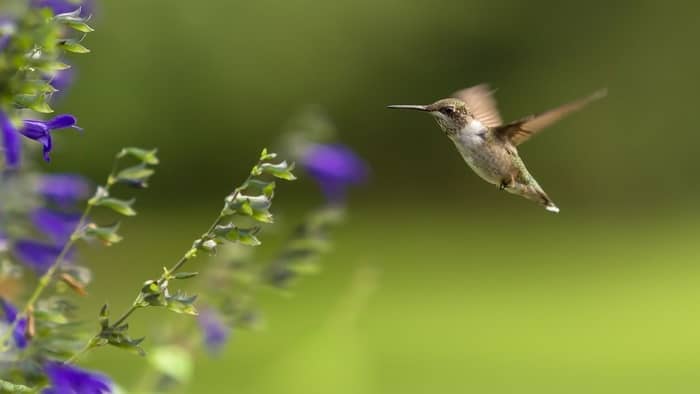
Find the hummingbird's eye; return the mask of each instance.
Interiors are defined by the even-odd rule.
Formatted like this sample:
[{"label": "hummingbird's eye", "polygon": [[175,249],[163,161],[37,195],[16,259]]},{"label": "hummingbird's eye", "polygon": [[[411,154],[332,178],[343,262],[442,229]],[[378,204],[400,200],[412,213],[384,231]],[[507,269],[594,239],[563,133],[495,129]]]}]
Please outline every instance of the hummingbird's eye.
[{"label": "hummingbird's eye", "polygon": [[446,115],[450,115],[454,113],[454,111],[455,111],[453,107],[444,107],[440,109],[440,112]]}]

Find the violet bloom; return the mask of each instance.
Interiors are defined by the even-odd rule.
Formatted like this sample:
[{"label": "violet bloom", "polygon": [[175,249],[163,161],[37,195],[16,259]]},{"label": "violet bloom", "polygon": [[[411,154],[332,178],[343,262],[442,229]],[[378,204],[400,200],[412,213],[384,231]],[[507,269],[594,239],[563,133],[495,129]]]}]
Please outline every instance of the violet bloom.
[{"label": "violet bloom", "polygon": [[301,159],[301,164],[309,174],[319,185],[329,202],[334,203],[338,203],[344,200],[348,186],[358,184],[364,182],[368,175],[368,168],[365,162],[349,148],[343,145],[335,144],[331,145],[321,144],[313,144],[308,147]]},{"label": "violet bloom", "polygon": [[11,38],[15,33],[16,29],[16,25],[13,20],[5,16],[0,16],[0,53],[2,53],[7,46]]},{"label": "violet bloom", "polygon": [[79,222],[81,215],[77,214],[60,212],[45,208],[40,208],[31,213],[31,220],[35,227],[49,236],[56,245],[62,245],[66,243],[77,226]]},{"label": "violet bloom", "polygon": [[52,94],[52,98],[57,99],[63,96],[68,88],[73,84],[75,77],[75,72],[72,67],[67,69],[57,71],[53,76],[50,76],[50,85],[58,91]]},{"label": "violet bloom", "polygon": [[76,125],[77,120],[74,116],[67,114],[61,114],[48,121],[34,120],[24,120],[24,126],[19,132],[26,137],[38,141],[43,145],[43,151],[45,161],[50,161],[50,157],[49,155],[53,146],[51,132],[58,129],[71,128],[81,130],[83,130]]},{"label": "violet bloom", "polygon": [[93,0],[32,0],[32,6],[39,8],[50,8],[55,15],[74,11],[79,8],[81,8],[81,17],[86,17],[90,15],[93,7]]},{"label": "violet bloom", "polygon": [[45,365],[44,369],[51,383],[51,387],[42,390],[42,394],[95,394],[112,393],[112,383],[108,376],[103,374],[82,369],[71,365],[58,362],[50,362]]},{"label": "violet bloom", "polygon": [[[38,272],[41,273],[45,272],[55,261],[62,249],[63,245],[58,245],[27,239],[24,239],[14,242],[12,250],[15,256],[24,263]],[[70,260],[70,253],[68,253],[65,260]]]},{"label": "violet bloom", "polygon": [[[17,347],[17,348],[22,349],[26,348],[28,342],[26,337],[25,332],[27,328],[27,322],[26,318],[22,318],[16,325],[13,331],[12,336]],[[4,313],[5,320],[8,325],[10,325],[17,319],[18,311],[13,305],[6,301],[0,298],[0,305]]]},{"label": "violet bloom", "polygon": [[204,338],[204,342],[208,350],[213,353],[219,351],[226,343],[230,333],[230,329],[224,322],[221,316],[214,310],[210,308],[204,308],[199,311],[197,319]]},{"label": "violet bloom", "polygon": [[19,135],[14,125],[6,113],[0,110],[0,131],[2,134],[2,150],[4,151],[6,167],[13,168],[19,166],[21,151],[21,143]]},{"label": "violet bloom", "polygon": [[64,206],[68,206],[87,198],[91,190],[90,186],[87,180],[79,175],[67,174],[55,174],[53,175],[43,175],[40,179],[37,186],[38,192],[46,198],[57,204]]}]

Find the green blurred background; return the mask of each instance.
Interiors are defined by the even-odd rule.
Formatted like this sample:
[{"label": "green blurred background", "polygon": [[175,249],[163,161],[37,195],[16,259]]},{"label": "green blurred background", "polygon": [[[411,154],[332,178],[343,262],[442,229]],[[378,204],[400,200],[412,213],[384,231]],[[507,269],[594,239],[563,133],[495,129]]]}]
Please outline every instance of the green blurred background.
[{"label": "green blurred background", "polygon": [[[51,171],[86,171],[96,181],[106,174],[112,153],[122,146],[159,146],[162,165],[149,190],[139,194],[140,216],[123,224],[127,241],[107,250],[89,248],[85,253],[97,275],[83,313],[91,318],[105,299],[116,308],[128,305],[139,283],[178,257],[210,222],[226,192],[243,178],[262,146],[274,146],[285,123],[307,104],[323,105],[340,131],[340,138],[364,156],[373,168],[371,183],[353,193],[347,224],[337,232],[336,248],[324,261],[323,274],[303,280],[290,297],[264,292],[261,301],[268,327],[260,332],[235,332],[224,354],[214,359],[199,355],[194,381],[184,393],[403,393],[452,392],[495,393],[622,393],[697,392],[700,388],[700,284],[698,144],[697,120],[699,7],[690,3],[630,2],[346,0],[331,1],[120,1],[103,1],[86,44],[94,53],[77,59],[79,80],[59,109],[75,113],[86,131],[82,137],[58,136]],[[563,212],[555,216],[524,200],[500,192],[473,175],[429,116],[384,110],[387,104],[424,104],[481,81],[496,87],[502,113],[508,120],[549,108],[606,86],[610,96],[551,128],[519,149],[531,170]],[[312,183],[305,179],[280,187],[276,207],[280,224],[266,232],[261,254],[271,253],[305,211],[322,201]],[[89,358],[89,365],[105,369],[127,388],[137,382],[146,361],[105,348]],[[131,332],[152,335],[159,325],[181,324],[183,319],[161,310],[135,317]]]}]

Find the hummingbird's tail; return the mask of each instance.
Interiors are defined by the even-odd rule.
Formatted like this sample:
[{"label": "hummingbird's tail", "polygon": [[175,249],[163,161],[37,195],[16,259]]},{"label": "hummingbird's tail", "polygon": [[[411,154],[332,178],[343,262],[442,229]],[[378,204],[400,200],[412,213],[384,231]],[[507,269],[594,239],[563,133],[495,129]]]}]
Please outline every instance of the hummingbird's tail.
[{"label": "hummingbird's tail", "polygon": [[505,190],[511,193],[516,194],[538,203],[544,207],[547,211],[559,214],[560,210],[533,178],[529,184],[516,182],[509,185]]},{"label": "hummingbird's tail", "polygon": [[550,212],[557,213],[561,212],[560,211],[560,210],[554,203],[550,202],[546,205],[545,204],[545,209]]},{"label": "hummingbird's tail", "polygon": [[558,213],[561,211],[560,210],[541,188],[537,188],[536,192],[540,198],[541,203],[547,211],[554,213]]}]

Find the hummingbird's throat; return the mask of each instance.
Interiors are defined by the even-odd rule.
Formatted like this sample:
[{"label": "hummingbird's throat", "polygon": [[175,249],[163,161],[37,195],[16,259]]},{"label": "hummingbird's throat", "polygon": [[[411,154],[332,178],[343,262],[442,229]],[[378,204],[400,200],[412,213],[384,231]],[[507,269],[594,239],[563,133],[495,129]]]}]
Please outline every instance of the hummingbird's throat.
[{"label": "hummingbird's throat", "polygon": [[460,118],[457,119],[449,117],[438,112],[433,115],[435,119],[440,128],[444,131],[447,136],[453,136],[457,134],[460,130],[466,126],[466,121],[464,121]]}]

